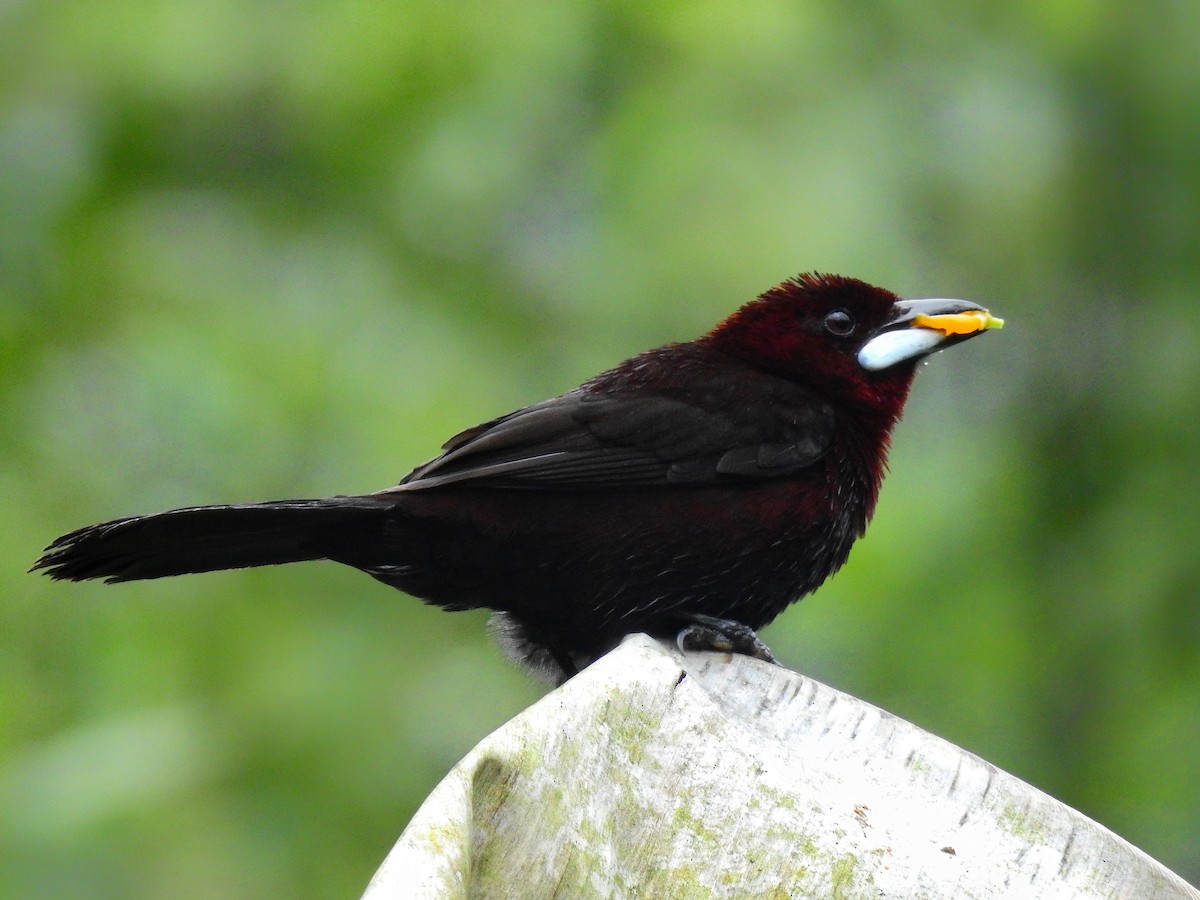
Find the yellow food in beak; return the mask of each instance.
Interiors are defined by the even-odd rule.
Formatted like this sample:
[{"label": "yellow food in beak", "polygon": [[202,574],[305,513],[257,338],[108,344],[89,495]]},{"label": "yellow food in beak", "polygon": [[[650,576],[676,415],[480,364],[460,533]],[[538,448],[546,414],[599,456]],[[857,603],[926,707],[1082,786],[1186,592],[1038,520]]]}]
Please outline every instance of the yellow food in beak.
[{"label": "yellow food in beak", "polygon": [[993,316],[985,310],[973,310],[961,313],[934,315],[917,314],[912,321],[912,326],[937,330],[946,335],[965,335],[988,329],[998,329],[1003,327],[1004,320]]}]

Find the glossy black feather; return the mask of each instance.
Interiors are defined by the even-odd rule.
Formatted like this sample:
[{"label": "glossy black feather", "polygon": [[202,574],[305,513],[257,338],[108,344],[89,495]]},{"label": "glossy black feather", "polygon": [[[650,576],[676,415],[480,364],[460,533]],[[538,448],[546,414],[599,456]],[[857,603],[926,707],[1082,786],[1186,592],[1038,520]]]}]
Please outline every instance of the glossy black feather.
[{"label": "glossy black feather", "polygon": [[613,396],[588,385],[465,431],[447,442],[444,453],[407,476],[396,490],[425,489],[453,484],[563,491],[711,485],[745,479],[786,478],[817,461],[833,441],[834,411],[810,390],[730,359],[714,358],[680,346],[671,348],[672,356],[685,357],[670,392]]}]

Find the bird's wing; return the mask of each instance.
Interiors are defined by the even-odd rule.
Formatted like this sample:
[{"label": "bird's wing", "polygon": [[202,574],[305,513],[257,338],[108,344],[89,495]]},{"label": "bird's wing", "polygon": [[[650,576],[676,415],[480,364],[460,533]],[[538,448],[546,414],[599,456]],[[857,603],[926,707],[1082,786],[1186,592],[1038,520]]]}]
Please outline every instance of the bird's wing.
[{"label": "bird's wing", "polygon": [[802,400],[756,395],[751,400],[714,388],[700,394],[682,391],[676,396],[632,392],[614,396],[579,389],[464,431],[445,444],[443,454],[415,470],[395,490],[410,490],[465,483],[482,486],[553,490],[570,490],[712,484],[735,480],[774,478],[792,474],[820,459],[833,437],[833,416],[829,407],[805,393]]}]

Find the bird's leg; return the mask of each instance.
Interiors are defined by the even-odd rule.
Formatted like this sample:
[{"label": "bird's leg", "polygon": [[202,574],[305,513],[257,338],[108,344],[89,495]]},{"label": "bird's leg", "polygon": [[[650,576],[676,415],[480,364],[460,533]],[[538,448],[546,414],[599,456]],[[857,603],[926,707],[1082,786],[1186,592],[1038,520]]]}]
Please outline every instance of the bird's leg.
[{"label": "bird's leg", "polygon": [[684,653],[695,650],[708,650],[745,655],[778,665],[778,662],[753,629],[738,621],[699,614],[689,614],[690,623],[679,631],[676,638],[676,646]]},{"label": "bird's leg", "polygon": [[558,682],[559,686],[576,675],[580,671],[569,653],[556,643],[550,643],[546,645],[546,649],[554,663],[562,670],[562,676]]}]

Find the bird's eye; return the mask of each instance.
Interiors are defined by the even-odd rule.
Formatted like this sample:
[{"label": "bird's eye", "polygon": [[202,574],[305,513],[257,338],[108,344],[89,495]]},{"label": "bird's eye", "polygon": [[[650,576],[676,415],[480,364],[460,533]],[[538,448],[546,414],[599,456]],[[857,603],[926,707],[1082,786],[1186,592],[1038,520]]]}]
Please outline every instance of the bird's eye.
[{"label": "bird's eye", "polygon": [[827,314],[824,320],[824,324],[827,331],[835,336],[842,337],[848,336],[854,330],[856,323],[852,315],[844,309],[837,309]]}]

